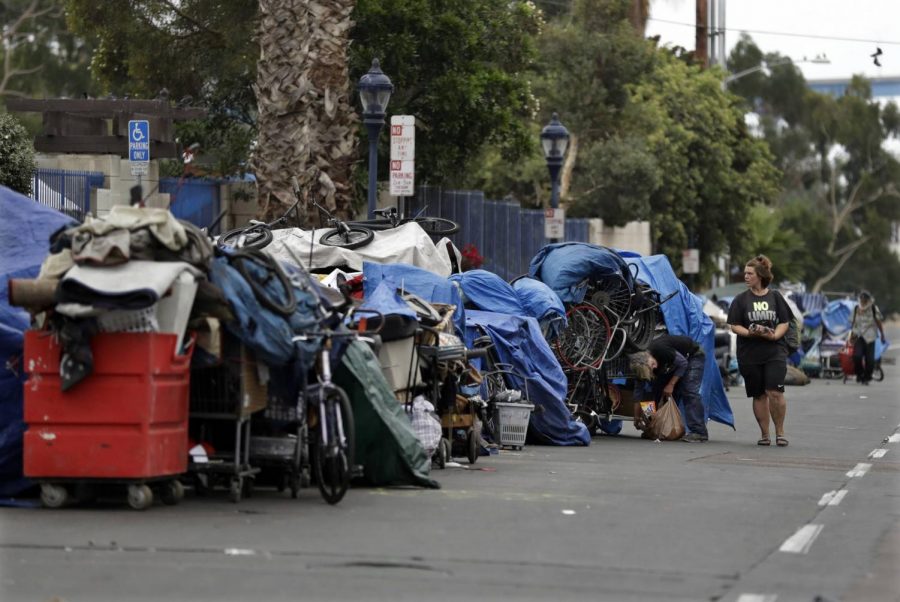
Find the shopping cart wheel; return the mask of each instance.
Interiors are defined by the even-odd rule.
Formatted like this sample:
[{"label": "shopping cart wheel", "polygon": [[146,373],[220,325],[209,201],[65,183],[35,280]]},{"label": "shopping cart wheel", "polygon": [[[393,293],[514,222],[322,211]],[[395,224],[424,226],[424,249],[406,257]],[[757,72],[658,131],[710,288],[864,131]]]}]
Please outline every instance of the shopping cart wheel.
[{"label": "shopping cart wheel", "polygon": [[153,501],[153,494],[151,488],[144,484],[133,484],[128,486],[127,501],[130,507],[136,510],[144,510],[152,505]]},{"label": "shopping cart wheel", "polygon": [[470,464],[474,464],[477,460],[478,456],[478,435],[474,428],[469,430],[467,437],[467,457]]},{"label": "shopping cart wheel", "polygon": [[163,503],[167,505],[174,505],[180,502],[184,497],[184,487],[180,481],[174,478],[173,480],[166,482],[160,490],[160,498]]},{"label": "shopping cart wheel", "polygon": [[229,494],[229,498],[232,503],[238,503],[241,501],[243,484],[241,477],[235,477],[230,481]]},{"label": "shopping cart wheel", "polygon": [[61,508],[69,501],[69,493],[65,486],[46,483],[41,485],[41,492],[40,497],[43,505],[48,508]]}]

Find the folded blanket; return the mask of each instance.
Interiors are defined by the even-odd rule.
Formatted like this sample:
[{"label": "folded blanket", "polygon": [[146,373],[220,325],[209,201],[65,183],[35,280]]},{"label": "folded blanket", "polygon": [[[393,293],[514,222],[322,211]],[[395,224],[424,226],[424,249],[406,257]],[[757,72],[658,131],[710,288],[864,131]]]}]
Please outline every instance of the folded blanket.
[{"label": "folded blanket", "polygon": [[181,273],[188,271],[195,276],[199,276],[201,272],[189,264],[182,262],[132,261],[114,266],[97,267],[76,265],[69,270],[60,282],[57,299],[58,303],[75,303],[107,309],[141,309],[151,306],[162,297]]}]

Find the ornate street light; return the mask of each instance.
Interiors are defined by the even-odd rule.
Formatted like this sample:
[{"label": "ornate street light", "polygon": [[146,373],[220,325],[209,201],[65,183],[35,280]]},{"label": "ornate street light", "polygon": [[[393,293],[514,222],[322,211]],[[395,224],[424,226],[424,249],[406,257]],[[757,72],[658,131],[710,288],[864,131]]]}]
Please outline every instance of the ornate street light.
[{"label": "ornate street light", "polygon": [[389,78],[381,71],[379,59],[373,59],[370,70],[360,78],[357,86],[363,110],[363,121],[367,129],[369,141],[368,194],[368,219],[374,218],[374,211],[376,207],[377,169],[377,148],[380,132],[385,122],[386,110],[394,87]]},{"label": "ornate street light", "polygon": [[[551,179],[551,207],[554,209],[558,208],[559,200],[559,177],[569,139],[569,133],[566,127],[561,124],[558,118],[558,114],[554,112],[549,124],[542,129],[540,136],[544,154]],[[551,239],[551,243],[555,243],[557,239]]]}]

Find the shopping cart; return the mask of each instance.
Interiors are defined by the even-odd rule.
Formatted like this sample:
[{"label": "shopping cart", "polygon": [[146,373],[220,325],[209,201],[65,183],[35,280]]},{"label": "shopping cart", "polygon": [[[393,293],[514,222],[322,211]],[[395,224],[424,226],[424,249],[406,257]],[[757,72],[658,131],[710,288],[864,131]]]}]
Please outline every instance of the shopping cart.
[{"label": "shopping cart", "polygon": [[190,454],[190,470],[197,493],[204,494],[219,486],[227,485],[231,502],[237,503],[244,497],[252,495],[254,477],[261,471],[250,464],[250,419],[253,414],[266,408],[268,400],[267,386],[262,383],[259,372],[265,369],[255,358],[252,352],[234,336],[222,333],[222,359],[218,365],[193,370],[191,377],[190,406],[190,429],[192,438],[205,448],[211,448],[211,452]]}]

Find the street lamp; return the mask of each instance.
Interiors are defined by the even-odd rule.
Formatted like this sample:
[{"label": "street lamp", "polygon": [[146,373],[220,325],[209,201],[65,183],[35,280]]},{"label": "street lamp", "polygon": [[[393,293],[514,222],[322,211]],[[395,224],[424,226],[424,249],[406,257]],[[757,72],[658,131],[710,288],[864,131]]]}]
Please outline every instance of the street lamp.
[{"label": "street lamp", "polygon": [[373,219],[376,207],[377,167],[377,146],[380,132],[385,122],[386,110],[392,92],[394,88],[389,78],[381,71],[379,59],[373,59],[370,70],[360,78],[357,86],[363,110],[363,122],[367,129],[369,141],[368,206],[368,218]]},{"label": "street lamp", "polygon": [[[551,207],[554,209],[558,208],[559,200],[559,176],[569,139],[569,132],[559,121],[558,114],[554,112],[550,122],[542,130],[540,136],[544,154],[551,180]],[[551,244],[557,242],[557,239],[550,239]]]},{"label": "street lamp", "polygon": [[739,79],[757,72],[762,71],[767,77],[771,75],[770,68],[791,63],[831,64],[831,61],[823,54],[810,59],[804,58],[795,61],[789,58],[784,59],[773,63],[769,63],[761,60],[760,64],[736,73],[730,74],[723,79],[722,86],[723,91],[731,82]]}]

